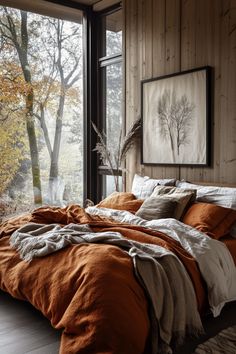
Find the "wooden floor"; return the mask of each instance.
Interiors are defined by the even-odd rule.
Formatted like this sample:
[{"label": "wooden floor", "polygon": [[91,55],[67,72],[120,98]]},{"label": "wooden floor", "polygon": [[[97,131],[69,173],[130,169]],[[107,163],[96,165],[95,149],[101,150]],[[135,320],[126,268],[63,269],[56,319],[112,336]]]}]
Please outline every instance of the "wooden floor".
[{"label": "wooden floor", "polygon": [[[236,325],[236,301],[234,301],[225,305],[219,316],[215,318],[211,315],[210,315],[203,319],[203,325],[205,333],[201,337],[197,338],[193,338],[186,340],[184,344],[177,349],[173,354],[190,354],[194,353],[195,349],[199,344],[204,342],[210,338],[216,335],[222,330],[229,327]],[[235,353],[236,354],[236,350]]]},{"label": "wooden floor", "polygon": [[[59,350],[60,336],[60,332],[52,328],[48,320],[43,317],[40,312],[36,310],[28,303],[14,299],[4,292],[0,291],[0,354],[58,354]],[[227,304],[218,318],[214,319],[212,317],[208,317],[204,322],[206,333],[202,338],[196,339],[192,339],[187,342],[174,353],[177,354],[188,354],[192,353],[198,344],[215,335],[221,330],[228,327],[236,324],[236,302]]]},{"label": "wooden floor", "polygon": [[51,327],[50,322],[46,319],[36,310],[29,304],[25,302],[13,299],[7,294],[1,291],[0,292],[0,354],[58,354],[60,341],[60,331],[57,331]]}]

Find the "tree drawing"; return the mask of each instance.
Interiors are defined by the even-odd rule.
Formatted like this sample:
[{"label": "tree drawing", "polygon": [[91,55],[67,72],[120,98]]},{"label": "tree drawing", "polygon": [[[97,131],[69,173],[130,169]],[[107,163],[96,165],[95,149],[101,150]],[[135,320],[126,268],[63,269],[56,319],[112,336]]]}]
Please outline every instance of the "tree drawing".
[{"label": "tree drawing", "polygon": [[185,94],[178,98],[175,91],[171,91],[166,89],[163,93],[158,100],[157,106],[158,118],[160,133],[161,138],[166,141],[170,143],[170,147],[172,155],[173,161],[175,161],[176,157],[179,157],[181,147],[190,143],[190,137],[191,131],[192,121],[194,117],[193,113],[195,108],[195,104],[191,103]]}]

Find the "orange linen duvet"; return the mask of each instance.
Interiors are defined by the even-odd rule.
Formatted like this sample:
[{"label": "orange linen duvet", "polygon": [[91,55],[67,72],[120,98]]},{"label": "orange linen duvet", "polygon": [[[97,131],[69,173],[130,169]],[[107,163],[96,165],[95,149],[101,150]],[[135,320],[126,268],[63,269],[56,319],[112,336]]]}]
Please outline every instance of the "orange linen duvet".
[{"label": "orange linen duvet", "polygon": [[132,354],[150,354],[149,343],[150,324],[148,314],[148,304],[144,291],[134,276],[133,265],[130,256],[117,247],[110,245],[86,244],[74,245],[42,258],[34,259],[29,263],[21,260],[17,252],[9,246],[9,237],[13,231],[28,222],[45,223],[59,223],[63,225],[70,223],[88,223],[96,231],[118,231],[125,237],[142,242],[157,244],[165,247],[176,253],[185,266],[191,278],[196,292],[199,310],[203,310],[206,299],[203,281],[195,261],[178,243],[160,232],[145,229],[139,226],[126,225],[110,221],[97,216],[88,215],[80,206],[71,206],[63,209],[59,208],[39,208],[31,214],[9,220],[0,226],[0,288],[18,299],[27,300],[43,313],[51,322],[54,327],[63,330],[60,349],[60,354],[91,353]]}]

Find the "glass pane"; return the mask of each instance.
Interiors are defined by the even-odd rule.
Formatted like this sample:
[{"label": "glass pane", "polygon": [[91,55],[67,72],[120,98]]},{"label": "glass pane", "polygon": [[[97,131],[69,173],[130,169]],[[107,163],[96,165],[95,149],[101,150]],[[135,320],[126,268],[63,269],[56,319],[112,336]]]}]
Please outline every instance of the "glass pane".
[{"label": "glass pane", "polygon": [[116,159],[118,155],[119,151],[120,138],[121,134],[122,122],[122,63],[116,63],[105,68],[106,72],[106,120],[105,124],[106,126],[107,144],[108,148],[111,153],[112,160],[113,164],[113,168],[117,169],[116,163]]},{"label": "glass pane", "polygon": [[[114,177],[110,175],[104,175],[102,176],[103,182],[103,194],[102,199],[106,198],[109,195],[115,191],[115,184]],[[123,186],[122,185],[122,177],[120,176],[118,176],[119,191],[122,191]]]},{"label": "glass pane", "polygon": [[1,163],[0,176],[0,215],[24,211],[41,204],[65,205],[72,202],[82,203],[83,187],[83,92],[82,24],[76,23],[1,6],[0,11],[1,48],[0,57],[0,156]]},{"label": "glass pane", "polygon": [[123,11],[119,10],[105,17],[106,21],[105,27],[106,31],[106,48],[105,55],[108,56],[122,53],[122,12]]}]

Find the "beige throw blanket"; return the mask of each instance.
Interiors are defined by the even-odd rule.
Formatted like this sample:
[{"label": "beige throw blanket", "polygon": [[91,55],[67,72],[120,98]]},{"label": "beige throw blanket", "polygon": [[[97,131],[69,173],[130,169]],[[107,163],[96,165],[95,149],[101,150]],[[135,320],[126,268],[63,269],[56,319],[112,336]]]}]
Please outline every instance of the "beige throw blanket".
[{"label": "beige throw blanket", "polygon": [[115,245],[125,250],[132,258],[136,275],[139,280],[146,291],[151,304],[152,340],[152,353],[172,353],[170,346],[171,341],[181,342],[187,334],[197,334],[203,331],[200,317],[197,308],[197,303],[195,293],[190,279],[184,267],[177,257],[171,252],[162,247],[155,245],[145,244],[127,239],[117,232],[108,232],[94,233],[88,225],[71,224],[61,227],[57,224],[53,224],[47,225],[30,223],[15,231],[10,238],[11,245],[17,249],[20,253],[21,258],[29,261],[36,257],[42,257],[59,250],[71,244],[92,243],[98,243]]},{"label": "beige throw blanket", "polygon": [[236,300],[236,268],[232,256],[224,243],[220,241],[211,238],[202,232],[173,218],[151,220],[149,221],[143,219],[129,212],[112,209],[92,207],[90,207],[85,210],[90,214],[97,215],[104,217],[108,217],[120,222],[127,223],[131,225],[139,225],[143,227],[161,232],[178,242],[196,261],[198,264],[200,272],[206,283],[208,292],[208,299],[211,311],[215,317],[219,315],[222,309],[227,302],[234,301]]}]

